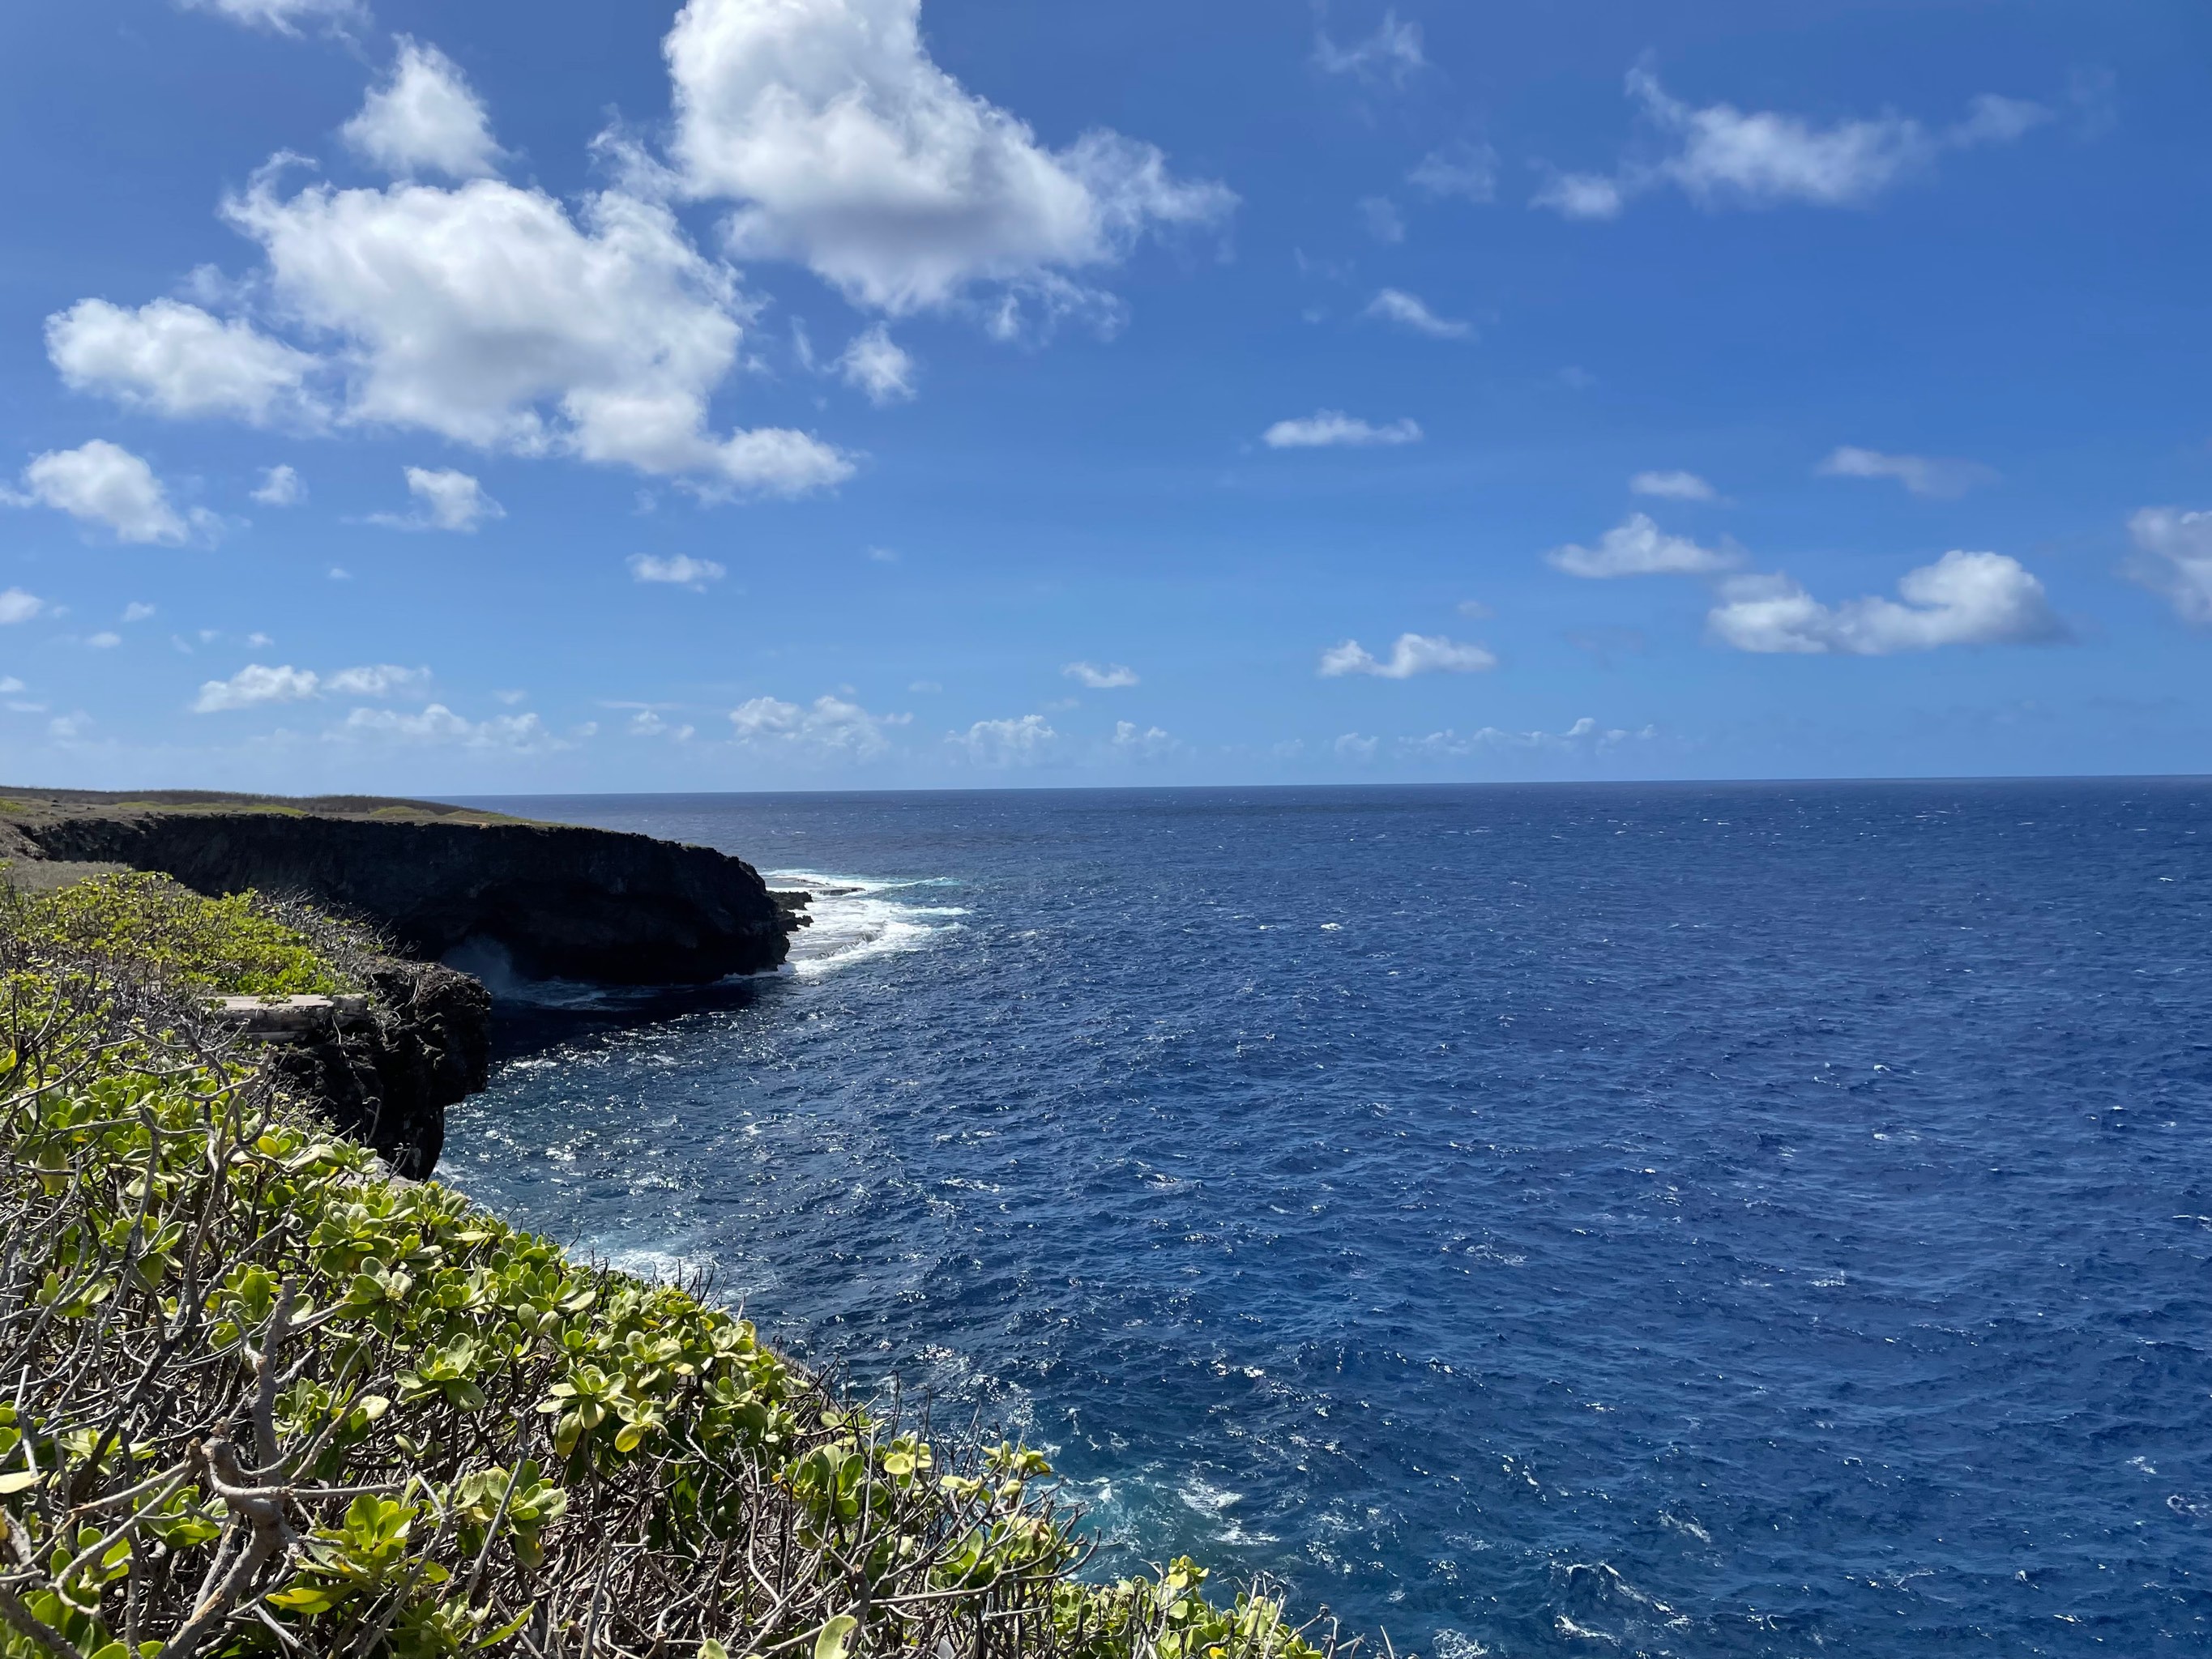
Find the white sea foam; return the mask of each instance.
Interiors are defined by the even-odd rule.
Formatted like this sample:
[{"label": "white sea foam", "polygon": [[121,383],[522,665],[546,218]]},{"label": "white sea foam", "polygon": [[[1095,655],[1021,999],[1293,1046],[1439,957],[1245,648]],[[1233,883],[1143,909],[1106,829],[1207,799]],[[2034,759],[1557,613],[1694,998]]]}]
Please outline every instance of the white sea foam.
[{"label": "white sea foam", "polygon": [[793,937],[789,962],[792,973],[802,979],[816,979],[864,962],[926,949],[960,927],[965,908],[917,902],[951,884],[935,879],[896,882],[797,870],[769,872],[769,879],[780,889],[800,888],[814,895],[809,911],[813,923]]}]

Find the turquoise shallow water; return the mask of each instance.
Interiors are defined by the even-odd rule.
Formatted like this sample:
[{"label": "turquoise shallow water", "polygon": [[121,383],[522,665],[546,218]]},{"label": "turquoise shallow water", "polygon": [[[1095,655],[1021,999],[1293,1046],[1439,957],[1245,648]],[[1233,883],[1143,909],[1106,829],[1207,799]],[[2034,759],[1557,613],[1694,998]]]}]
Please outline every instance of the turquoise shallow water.
[{"label": "turquoise shallow water", "polygon": [[870,1381],[894,1376],[1050,1445],[1115,1553],[1198,1555],[1287,1581],[1299,1602],[1438,1655],[2149,1654],[2212,1652],[2212,1119],[2210,784],[2057,782],[582,798],[502,805],[720,846],[828,893],[794,970],[702,996],[510,1012],[493,1091],[454,1115],[444,1173],[517,1218],[635,1266],[705,1265],[782,1342]]}]

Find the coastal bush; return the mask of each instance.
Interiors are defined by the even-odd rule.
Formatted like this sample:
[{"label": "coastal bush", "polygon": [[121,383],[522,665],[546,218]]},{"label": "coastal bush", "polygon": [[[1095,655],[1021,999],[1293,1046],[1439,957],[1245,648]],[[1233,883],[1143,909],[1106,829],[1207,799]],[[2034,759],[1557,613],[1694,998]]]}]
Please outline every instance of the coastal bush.
[{"label": "coastal bush", "polygon": [[1082,1582],[1086,1548],[1037,1451],[942,1437],[897,1406],[867,1410],[763,1346],[750,1323],[695,1293],[578,1262],[439,1186],[384,1180],[373,1158],[274,1093],[252,1062],[168,991],[189,973],[129,974],[115,933],[87,925],[94,953],[73,963],[48,934],[0,938],[0,1659],[183,1659],[252,1655],[716,1659],[850,1659],[901,1651],[947,1659],[1036,1653],[1085,1659],[1319,1659],[1333,1644],[1292,1630],[1275,1601],[1252,1592],[1216,1607],[1191,1563],[1107,1585]]},{"label": "coastal bush", "polygon": [[9,890],[10,926],[28,950],[128,964],[132,974],[183,988],[228,994],[277,995],[331,993],[353,988],[298,921],[252,891],[210,900],[157,873],[126,872],[94,876],[47,892],[25,896]]}]

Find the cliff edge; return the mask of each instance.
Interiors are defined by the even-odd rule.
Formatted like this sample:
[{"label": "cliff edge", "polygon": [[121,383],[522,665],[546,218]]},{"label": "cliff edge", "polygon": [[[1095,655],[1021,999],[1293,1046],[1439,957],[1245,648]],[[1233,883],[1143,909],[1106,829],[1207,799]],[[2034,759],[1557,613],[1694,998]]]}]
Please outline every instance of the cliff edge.
[{"label": "cliff edge", "polygon": [[289,799],[194,792],[113,793],[0,788],[0,858],[109,864],[159,872],[209,896],[255,888],[360,914],[381,924],[407,956],[437,961],[465,945],[496,945],[524,975],[627,985],[696,984],[778,966],[804,915],[770,891],[752,866],[709,848],[665,842],[640,835],[532,822],[431,803],[360,797]]}]

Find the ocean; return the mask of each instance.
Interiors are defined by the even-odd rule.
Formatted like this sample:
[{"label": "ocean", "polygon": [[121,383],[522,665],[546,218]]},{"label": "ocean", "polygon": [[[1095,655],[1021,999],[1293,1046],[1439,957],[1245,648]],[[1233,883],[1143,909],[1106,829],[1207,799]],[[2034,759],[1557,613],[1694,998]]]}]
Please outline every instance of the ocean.
[{"label": "ocean", "polygon": [[2212,781],[2094,781],[536,798],[473,803],[717,846],[821,896],[785,971],[695,994],[609,996],[549,987],[502,1012],[493,1087],[452,1114],[442,1176],[516,1219],[633,1269],[699,1271],[796,1355],[1046,1448],[1101,1541],[1095,1571],[1188,1553],[1230,1582],[1266,1574],[1308,1613],[1425,1655],[1998,1656],[2212,1653]]}]

